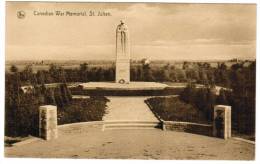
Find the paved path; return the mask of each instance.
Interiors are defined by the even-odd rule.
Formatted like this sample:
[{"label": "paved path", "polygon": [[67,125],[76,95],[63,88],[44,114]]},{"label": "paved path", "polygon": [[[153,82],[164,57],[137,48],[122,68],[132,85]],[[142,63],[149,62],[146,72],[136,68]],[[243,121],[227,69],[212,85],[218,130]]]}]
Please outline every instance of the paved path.
[{"label": "paved path", "polygon": [[103,118],[104,121],[120,120],[135,121],[158,121],[158,120],[154,115],[147,105],[145,104],[144,100],[145,100],[149,97],[143,97],[139,96],[137,97],[131,96],[133,97],[128,96],[124,97],[114,97],[110,96],[112,97],[106,97],[111,101],[106,104],[108,105],[107,112],[108,112]]},{"label": "paved path", "polygon": [[67,127],[59,130],[59,139],[48,141],[39,140],[28,144],[15,147],[9,147],[5,148],[5,156],[10,157],[21,157],[56,158],[74,158],[123,159],[205,159],[240,160],[250,160],[254,159],[254,153],[255,145],[232,139],[228,140],[219,139],[205,136],[187,133],[168,131],[163,131],[158,129],[142,130],[114,130],[102,131],[97,128],[89,128],[82,130],[78,128]]}]

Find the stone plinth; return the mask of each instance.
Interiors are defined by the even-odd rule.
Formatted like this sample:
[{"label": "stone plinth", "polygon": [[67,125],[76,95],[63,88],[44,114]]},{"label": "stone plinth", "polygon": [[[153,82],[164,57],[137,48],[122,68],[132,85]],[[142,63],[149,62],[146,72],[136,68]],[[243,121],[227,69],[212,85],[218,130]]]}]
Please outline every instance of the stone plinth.
[{"label": "stone plinth", "polygon": [[54,139],[58,137],[57,124],[57,107],[52,105],[44,105],[39,107],[39,136],[44,139],[47,140],[49,140]]},{"label": "stone plinth", "polygon": [[162,90],[169,86],[166,84],[154,82],[131,82],[127,85],[122,85],[118,83],[108,82],[87,82],[89,83],[84,83],[78,84],[85,90],[95,90],[99,89],[108,90],[121,90],[125,91],[132,90]]},{"label": "stone plinth", "polygon": [[231,138],[231,106],[220,105],[216,105],[214,108],[213,126],[213,136],[226,139]]}]

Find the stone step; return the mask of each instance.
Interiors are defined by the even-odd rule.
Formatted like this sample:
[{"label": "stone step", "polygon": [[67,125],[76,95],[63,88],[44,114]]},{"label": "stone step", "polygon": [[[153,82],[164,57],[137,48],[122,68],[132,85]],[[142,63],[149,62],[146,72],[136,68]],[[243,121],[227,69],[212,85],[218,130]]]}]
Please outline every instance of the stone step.
[{"label": "stone step", "polygon": [[105,127],[156,127],[160,125],[158,124],[136,124],[130,123],[128,124],[106,124]]},{"label": "stone step", "polygon": [[147,129],[160,128],[162,127],[160,123],[158,122],[152,122],[138,121],[134,122],[128,121],[123,121],[113,122],[109,121],[111,122],[106,122],[103,126],[103,130],[108,129],[112,129],[110,130],[115,129]]},{"label": "stone step", "polygon": [[103,130],[141,130],[139,129],[145,130],[149,130],[157,128],[155,127],[114,127],[116,128],[112,127],[107,127]]},{"label": "stone step", "polygon": [[112,120],[108,121],[106,121],[104,122],[108,125],[109,124],[158,124],[161,122],[157,121],[148,121],[134,120]]}]

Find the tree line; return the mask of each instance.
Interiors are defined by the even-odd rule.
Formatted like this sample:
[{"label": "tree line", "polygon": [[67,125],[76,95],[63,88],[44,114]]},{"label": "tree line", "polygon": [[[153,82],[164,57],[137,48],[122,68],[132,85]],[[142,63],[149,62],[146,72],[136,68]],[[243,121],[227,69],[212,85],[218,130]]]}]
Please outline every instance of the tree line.
[{"label": "tree line", "polygon": [[[205,62],[199,62],[195,63],[191,62],[185,62],[182,64],[182,68],[178,68],[173,64],[167,64],[160,66],[155,66],[142,60],[140,64],[136,65],[132,65],[130,70],[130,74],[131,81],[145,81],[168,82],[193,82],[206,85],[217,85],[229,88],[231,87],[233,79],[237,77],[234,76],[235,67],[250,67],[246,66],[245,62],[237,63],[230,67],[229,67],[224,63],[218,63],[217,67],[212,67],[209,63]],[[11,73],[7,73],[6,76],[8,76],[14,72],[19,72],[21,81],[23,85],[30,84],[41,84],[63,82],[79,82],[102,81],[115,81],[115,67],[114,65],[106,67],[91,67],[86,63],[82,63],[84,64],[80,64],[78,68],[65,69],[60,66],[53,64],[50,65],[48,70],[38,70],[35,74],[31,65],[27,65],[24,70],[19,70],[13,65],[11,68]],[[251,65],[255,63],[255,61],[250,64]]]}]

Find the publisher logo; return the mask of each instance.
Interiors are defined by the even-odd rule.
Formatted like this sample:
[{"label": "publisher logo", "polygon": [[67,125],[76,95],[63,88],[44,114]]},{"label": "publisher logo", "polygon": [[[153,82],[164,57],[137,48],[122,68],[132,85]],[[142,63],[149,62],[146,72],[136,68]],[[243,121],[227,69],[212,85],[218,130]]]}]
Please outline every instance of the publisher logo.
[{"label": "publisher logo", "polygon": [[25,12],[23,11],[19,11],[17,12],[17,16],[20,20],[21,19],[25,18]]}]

